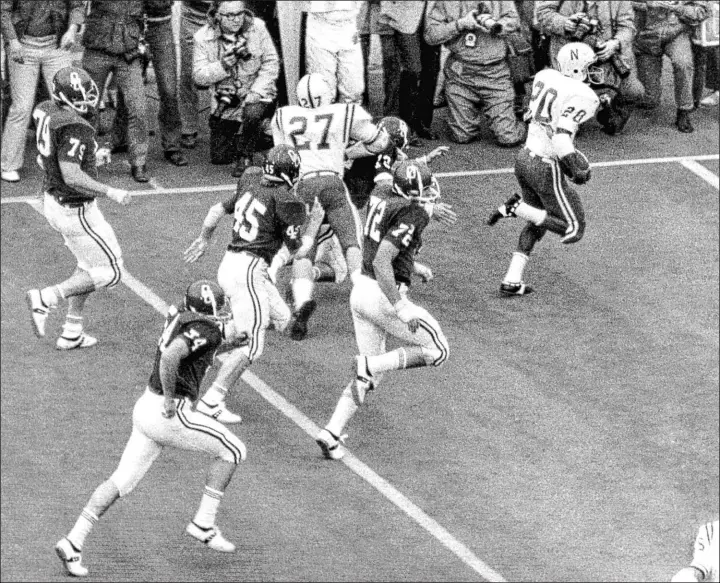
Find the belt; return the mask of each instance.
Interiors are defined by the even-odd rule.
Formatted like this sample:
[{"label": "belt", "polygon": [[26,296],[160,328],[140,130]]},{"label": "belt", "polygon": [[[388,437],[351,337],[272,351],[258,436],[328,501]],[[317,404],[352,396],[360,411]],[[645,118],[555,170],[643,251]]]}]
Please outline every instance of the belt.
[{"label": "belt", "polygon": [[299,180],[305,180],[303,179],[321,176],[340,176],[339,173],[332,171],[313,171],[302,175]]},{"label": "belt", "polygon": [[554,160],[551,158],[537,154],[529,149],[529,148],[525,147],[524,149],[525,149],[531,158],[536,158],[540,159],[545,162],[550,163],[552,163]]}]

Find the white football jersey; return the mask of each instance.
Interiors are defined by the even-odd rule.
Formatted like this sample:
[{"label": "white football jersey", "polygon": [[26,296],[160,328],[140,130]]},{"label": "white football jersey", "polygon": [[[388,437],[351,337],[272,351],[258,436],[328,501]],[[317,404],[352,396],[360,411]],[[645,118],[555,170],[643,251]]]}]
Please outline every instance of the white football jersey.
[{"label": "white football jersey", "polygon": [[584,82],[567,77],[553,69],[544,69],[535,74],[526,120],[530,122],[526,146],[537,155],[553,158],[557,157],[552,142],[552,138],[559,129],[569,131],[573,140],[580,125],[594,116],[599,106],[599,99],[593,90]]},{"label": "white football jersey", "polygon": [[718,565],[720,557],[720,549],[718,544],[718,540],[720,525],[719,520],[706,523],[700,527],[694,544],[693,557],[691,565],[701,571],[704,575],[704,581],[708,581],[719,582],[720,570]]},{"label": "white football jersey", "polygon": [[350,140],[372,142],[380,133],[368,112],[358,104],[334,103],[312,109],[291,105],[279,108],[272,119],[271,126],[275,145],[286,144],[293,147],[298,151],[301,161],[300,175],[313,171],[328,170],[337,172],[340,176],[344,175],[344,160],[345,150]]}]

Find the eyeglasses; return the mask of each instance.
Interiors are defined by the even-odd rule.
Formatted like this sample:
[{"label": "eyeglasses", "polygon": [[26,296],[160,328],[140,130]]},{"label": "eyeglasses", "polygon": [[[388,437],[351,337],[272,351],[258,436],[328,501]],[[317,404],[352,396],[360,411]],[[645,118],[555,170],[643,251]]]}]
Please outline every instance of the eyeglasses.
[{"label": "eyeglasses", "polygon": [[226,13],[218,12],[217,15],[228,19],[236,20],[239,20],[243,18],[245,14],[244,10],[243,12],[233,13]]}]

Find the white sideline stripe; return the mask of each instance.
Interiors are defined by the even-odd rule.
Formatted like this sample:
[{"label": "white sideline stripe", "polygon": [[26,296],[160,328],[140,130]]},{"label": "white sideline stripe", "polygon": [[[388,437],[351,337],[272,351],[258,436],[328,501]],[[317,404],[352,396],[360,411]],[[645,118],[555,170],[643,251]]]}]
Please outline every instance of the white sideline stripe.
[{"label": "white sideline stripe", "polygon": [[[677,162],[684,164],[693,161],[703,161],[718,160],[720,155],[716,154],[705,155],[624,160],[591,163],[591,167],[596,168],[649,164],[663,164]],[[148,196],[162,194],[181,194],[219,192],[226,192],[236,190],[237,183],[217,185],[168,188],[158,186],[158,189],[136,190],[129,191],[133,197]],[[439,178],[448,178],[503,174],[513,173],[513,168],[492,169],[471,171],[445,172],[436,173],[435,176]],[[37,196],[0,197],[0,204],[21,203],[28,202]]]},{"label": "white sideline stripe", "polygon": [[697,162],[697,161],[688,159],[680,162],[683,166],[703,179],[717,190],[720,190],[720,178],[708,169]]},{"label": "white sideline stripe", "polygon": [[[426,530],[464,563],[487,581],[504,583],[505,579],[473,554],[468,548],[453,537],[449,532],[385,480],[347,450],[342,462],[350,469],[368,483]],[[320,429],[315,423],[258,377],[247,369],[241,378],[267,401],[297,425],[314,440]],[[121,281],[132,291],[162,315],[166,316],[169,305],[150,289],[123,268]],[[37,211],[43,215],[42,201],[37,200],[26,201]],[[218,355],[218,360],[224,360],[224,355]]]}]

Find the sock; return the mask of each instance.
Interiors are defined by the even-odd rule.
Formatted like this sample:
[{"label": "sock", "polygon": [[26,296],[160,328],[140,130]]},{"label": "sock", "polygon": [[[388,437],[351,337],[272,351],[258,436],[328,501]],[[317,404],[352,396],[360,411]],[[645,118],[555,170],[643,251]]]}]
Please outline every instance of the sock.
[{"label": "sock", "polygon": [[224,493],[214,489],[206,485],[201,501],[200,506],[193,521],[196,525],[202,528],[207,529],[214,526],[217,512]]},{"label": "sock", "polygon": [[352,381],[344,390],[336,406],[336,408],[329,422],[326,426],[326,429],[335,435],[340,436],[345,426],[359,408],[352,396],[351,388]]},{"label": "sock", "polygon": [[62,292],[58,286],[53,286],[42,289],[40,292],[40,297],[42,302],[46,307],[51,308],[56,307],[59,301],[59,297],[64,299]]},{"label": "sock", "polygon": [[73,340],[77,339],[82,335],[83,329],[83,317],[70,315],[68,314],[64,325],[63,326],[62,337],[69,340]]},{"label": "sock", "polygon": [[313,284],[311,279],[301,278],[299,279],[295,279],[292,283],[292,288],[296,311],[305,303],[311,299]]},{"label": "sock", "polygon": [[377,355],[367,356],[367,366],[371,374],[375,374],[388,371],[398,370],[405,367],[402,364],[402,358],[404,355],[400,353],[400,348],[383,354]]},{"label": "sock", "polygon": [[201,400],[211,407],[219,404],[224,401],[229,391],[224,387],[216,383],[213,383]]},{"label": "sock", "polygon": [[522,280],[524,269],[529,258],[527,255],[519,252],[514,252],[509,266],[507,272],[503,281],[509,283],[520,283]]},{"label": "sock", "polygon": [[74,527],[66,537],[77,550],[81,551],[87,536],[98,520],[98,516],[86,508],[83,510]]},{"label": "sock", "polygon": [[538,226],[540,226],[547,216],[547,211],[535,208],[524,202],[520,202],[515,210],[515,213],[517,217],[524,219]]}]

